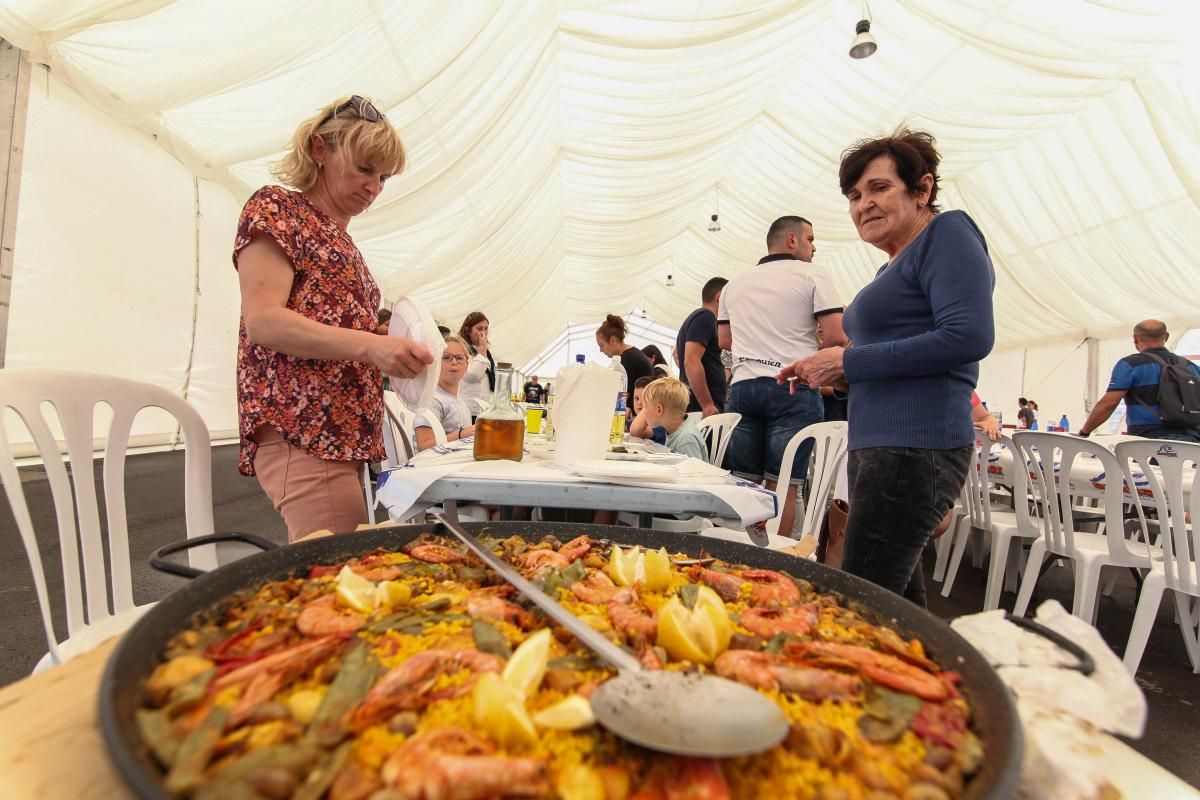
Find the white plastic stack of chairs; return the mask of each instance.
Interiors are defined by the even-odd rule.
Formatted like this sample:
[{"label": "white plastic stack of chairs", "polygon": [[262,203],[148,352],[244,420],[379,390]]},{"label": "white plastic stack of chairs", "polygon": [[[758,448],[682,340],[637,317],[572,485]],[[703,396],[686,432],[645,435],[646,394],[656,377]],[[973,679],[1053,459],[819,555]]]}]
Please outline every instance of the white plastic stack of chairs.
[{"label": "white plastic stack of chairs", "polygon": [[[1094,622],[1096,603],[1102,569],[1107,566],[1149,569],[1159,551],[1149,543],[1130,542],[1124,539],[1122,469],[1115,455],[1102,445],[1071,435],[1041,432],[1020,431],[1013,438],[1018,450],[1014,471],[1023,461],[1029,464],[1034,499],[1041,507],[1042,536],[1032,543],[1013,613],[1022,616],[1026,613],[1045,558],[1049,556],[1069,559],[1073,561],[1075,584],[1072,614],[1088,622]],[[1075,459],[1086,453],[1096,458],[1106,478],[1103,491],[1104,534],[1079,531],[1069,477]]]},{"label": "white plastic stack of chairs", "polygon": [[[157,407],[176,417],[185,445],[185,503],[187,538],[213,534],[210,436],[202,418],[188,402],[162,387],[116,377],[64,371],[0,369],[0,417],[9,409],[16,413],[29,431],[48,478],[54,502],[62,564],[68,637],[59,642],[52,623],[50,598],[35,531],[12,450],[7,425],[0,437],[0,476],[31,566],[49,651],[33,671],[62,663],[126,629],[153,604],[136,606],[133,600],[125,494],[125,459],[134,417],[144,408]],[[110,573],[105,564],[104,542],[93,468],[94,439],[104,439],[103,466],[104,504]],[[213,545],[189,550],[190,565],[204,570],[218,566]],[[97,438],[94,424],[96,406],[107,405],[111,410],[111,424]],[[60,427],[66,447],[66,460],[61,453],[50,414]]]},{"label": "white plastic stack of chairs", "polygon": [[[965,489],[967,514],[962,521],[967,525],[959,525],[952,529],[954,547],[942,592],[943,597],[949,597],[968,542],[975,533],[986,536],[991,555],[983,610],[998,608],[1013,541],[1040,538],[1041,532],[1037,518],[1031,515],[1028,500],[1028,475],[1013,440],[1005,435],[996,444],[987,439],[985,434],[977,429],[977,442]],[[1013,458],[1013,481],[1014,511],[994,509],[991,498],[991,482],[988,476],[989,455],[995,447],[1007,447]]]},{"label": "white plastic stack of chairs", "polygon": [[[1152,497],[1141,499],[1135,506],[1143,535],[1150,541],[1150,525],[1144,509],[1149,508],[1156,512],[1158,534],[1156,541],[1161,546],[1162,560],[1153,562],[1144,580],[1124,657],[1124,664],[1131,674],[1136,674],[1164,592],[1168,589],[1174,593],[1178,621],[1193,671],[1200,674],[1200,647],[1197,640],[1197,616],[1194,612],[1193,598],[1200,597],[1200,542],[1196,535],[1195,522],[1200,521],[1200,450],[1200,444],[1162,440],[1125,441],[1117,445],[1116,454],[1128,486],[1136,486],[1134,472],[1138,471],[1145,476]],[[1185,476],[1185,467],[1188,463],[1194,471]]]},{"label": "white plastic stack of chairs", "polygon": [[721,467],[734,430],[741,420],[741,414],[731,412],[713,415],[702,419],[698,423],[698,427],[708,443],[709,463]]}]

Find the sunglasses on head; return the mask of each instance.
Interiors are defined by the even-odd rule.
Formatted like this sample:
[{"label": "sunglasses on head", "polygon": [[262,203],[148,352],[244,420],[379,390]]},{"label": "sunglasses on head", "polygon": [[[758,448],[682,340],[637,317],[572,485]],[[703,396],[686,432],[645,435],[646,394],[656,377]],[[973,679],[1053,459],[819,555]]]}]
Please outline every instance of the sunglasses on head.
[{"label": "sunglasses on head", "polygon": [[340,104],[324,117],[318,125],[318,129],[344,112],[353,112],[353,115],[367,122],[372,123],[380,121],[384,116],[370,101],[360,95],[353,95],[350,99]]}]

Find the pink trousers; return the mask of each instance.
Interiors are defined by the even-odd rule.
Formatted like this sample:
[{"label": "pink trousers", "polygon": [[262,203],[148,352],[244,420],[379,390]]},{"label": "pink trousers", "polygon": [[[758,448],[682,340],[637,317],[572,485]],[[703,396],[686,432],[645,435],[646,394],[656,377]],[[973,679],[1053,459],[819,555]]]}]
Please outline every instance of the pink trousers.
[{"label": "pink trousers", "polygon": [[340,462],[318,459],[285,441],[277,430],[265,425],[254,434],[258,444],[254,465],[260,485],[287,525],[289,542],[294,542],[313,531],[328,530],[338,533],[352,531],[360,524],[368,521],[362,482],[363,461]]}]

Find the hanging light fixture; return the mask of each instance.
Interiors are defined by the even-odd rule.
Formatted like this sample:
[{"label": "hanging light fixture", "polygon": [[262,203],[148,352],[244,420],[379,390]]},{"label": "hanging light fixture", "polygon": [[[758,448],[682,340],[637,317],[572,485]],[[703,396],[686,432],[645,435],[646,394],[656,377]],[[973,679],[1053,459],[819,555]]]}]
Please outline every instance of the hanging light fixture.
[{"label": "hanging light fixture", "polygon": [[710,222],[707,228],[708,232],[718,232],[722,229],[719,220],[719,194],[719,190],[715,190],[714,213],[711,215]]},{"label": "hanging light fixture", "polygon": [[866,59],[877,51],[877,43],[874,37],[870,32],[871,24],[871,16],[868,4],[864,3],[864,17],[857,22],[855,29],[856,33],[849,51],[850,57],[856,59]]}]

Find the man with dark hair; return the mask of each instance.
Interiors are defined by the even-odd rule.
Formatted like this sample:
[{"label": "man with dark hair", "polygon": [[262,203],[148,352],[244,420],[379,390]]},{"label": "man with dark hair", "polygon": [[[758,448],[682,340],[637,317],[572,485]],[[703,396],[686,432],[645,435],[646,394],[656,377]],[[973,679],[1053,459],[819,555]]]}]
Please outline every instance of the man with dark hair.
[{"label": "man with dark hair", "polygon": [[1200,381],[1200,367],[1184,358],[1171,353],[1165,345],[1170,335],[1164,322],[1148,319],[1137,324],[1133,330],[1133,342],[1137,352],[1119,360],[1114,367],[1107,391],[1097,402],[1077,434],[1086,437],[1109,418],[1122,399],[1126,402],[1126,421],[1129,434],[1149,438],[1200,442],[1200,429],[1174,426],[1164,422],[1160,405],[1160,383],[1163,373],[1163,363],[1172,364],[1178,359]]},{"label": "man with dark hair", "polygon": [[1020,397],[1018,402],[1019,410],[1017,416],[1021,427],[1028,429],[1033,429],[1036,417],[1028,399],[1024,397]]},{"label": "man with dark hair", "polygon": [[[777,384],[775,377],[786,363],[818,353],[818,349],[845,345],[846,339],[841,323],[843,309],[826,270],[810,263],[815,253],[813,227],[803,216],[783,216],[771,225],[767,235],[768,255],[759,260],[757,267],[733,278],[721,293],[717,317],[719,347],[732,351],[733,363],[727,411],[742,414],[742,419],[733,431],[725,466],[741,478],[757,481],[765,479],[768,489],[775,489],[785,449],[794,435],[809,425],[823,421],[823,404],[818,390],[796,381],[794,386]],[[794,518],[796,489],[803,481],[811,448],[811,441],[797,451],[784,507],[780,511],[780,535],[791,536]]]},{"label": "man with dark hair", "polygon": [[680,379],[690,390],[689,412],[700,411],[704,418],[722,412],[726,396],[726,384],[717,337],[717,312],[722,291],[728,282],[724,277],[713,277],[702,288],[702,305],[688,316],[678,330],[676,346],[680,361]]}]

